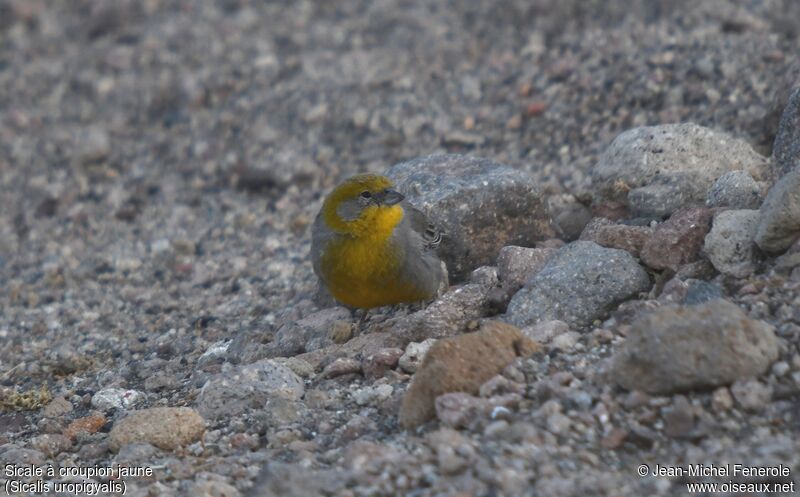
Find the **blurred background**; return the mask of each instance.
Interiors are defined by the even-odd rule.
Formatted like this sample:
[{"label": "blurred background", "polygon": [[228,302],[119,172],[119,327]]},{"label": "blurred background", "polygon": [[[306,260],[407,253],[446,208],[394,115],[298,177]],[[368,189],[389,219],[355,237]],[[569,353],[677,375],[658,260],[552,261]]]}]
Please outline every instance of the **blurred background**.
[{"label": "blurred background", "polygon": [[[477,154],[532,173],[547,193],[580,193],[586,188],[586,172],[618,133],[635,126],[691,121],[743,138],[767,156],[790,88],[800,82],[800,3],[795,0],[607,0],[395,1],[337,0],[268,2],[231,0],[0,0],[0,340],[0,385],[27,391],[46,384],[86,412],[94,390],[111,386],[148,390],[152,403],[192,405],[199,389],[220,364],[199,361],[215,344],[234,336],[267,337],[277,324],[308,314],[316,284],[308,259],[309,227],[325,193],[345,176],[364,171],[380,172],[398,161],[438,152]],[[0,444],[30,438],[40,418],[0,414]],[[104,449],[84,444],[80,456],[84,462],[106,458]],[[169,466],[176,478],[190,478],[199,467],[189,464]],[[231,420],[232,432],[245,432],[242,420]]]},{"label": "blurred background", "polygon": [[[496,2],[376,1],[114,0],[4,0],[0,10],[0,278],[24,289],[26,279],[37,282],[46,274],[82,274],[152,288],[149,281],[187,281],[199,288],[230,285],[246,270],[271,309],[307,294],[313,282],[307,260],[308,229],[323,194],[344,176],[362,171],[380,171],[401,160],[436,152],[457,152],[485,156],[534,173],[548,192],[581,192],[587,170],[619,131],[646,124],[692,121],[741,136],[767,155],[788,88],[800,77],[796,56],[800,47],[800,3],[789,0],[642,1],[510,0]],[[57,302],[64,287],[45,287],[39,297]]]},{"label": "blurred background", "polygon": [[[361,171],[380,171],[401,160],[436,152],[459,152],[484,156],[532,172],[550,192],[581,192],[587,168],[619,132],[638,125],[692,121],[740,136],[768,155],[783,100],[800,73],[797,63],[800,3],[789,0],[642,1],[510,0],[497,2],[365,1],[117,0],[113,1],[5,0],[0,7],[0,274],[7,282],[36,267],[32,277],[49,272],[128,270],[137,278],[184,278],[207,287],[249,268],[270,283],[259,291],[277,306],[309,288],[286,283],[297,270],[299,281],[308,281],[307,230],[323,193],[344,176]],[[140,269],[142,258],[173,247],[175,238],[187,261]],[[210,270],[196,258],[214,259]],[[236,265],[222,277],[217,269]]]}]

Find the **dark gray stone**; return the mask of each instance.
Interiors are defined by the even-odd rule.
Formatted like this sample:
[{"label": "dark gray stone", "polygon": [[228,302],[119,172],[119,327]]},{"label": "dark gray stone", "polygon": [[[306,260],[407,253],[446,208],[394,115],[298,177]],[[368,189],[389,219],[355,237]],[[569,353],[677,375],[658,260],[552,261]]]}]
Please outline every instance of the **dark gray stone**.
[{"label": "dark gray stone", "polygon": [[773,147],[773,154],[774,160],[780,169],[781,175],[796,169],[800,163],[800,86],[793,90],[781,117]]},{"label": "dark gray stone", "polygon": [[757,209],[761,204],[766,190],[765,183],[756,181],[745,171],[730,171],[717,179],[708,191],[706,197],[706,207],[727,207],[735,209]]},{"label": "dark gray stone", "polygon": [[683,304],[688,305],[695,305],[703,303],[723,297],[722,289],[717,285],[701,280],[691,279],[686,281],[687,286],[685,295],[682,300]]},{"label": "dark gray stone", "polygon": [[427,156],[392,166],[386,173],[395,183],[398,190],[407,196],[411,203],[424,212],[435,226],[446,233],[438,252],[446,263],[453,282],[463,281],[472,270],[480,266],[492,264],[503,246],[510,245],[532,246],[535,242],[553,237],[550,220],[537,184],[529,174],[486,159],[450,154]]},{"label": "dark gray stone", "polygon": [[756,243],[764,252],[775,254],[785,252],[800,235],[800,169],[795,169],[782,177],[770,190],[761,208],[755,239]]},{"label": "dark gray stone", "polygon": [[524,287],[514,296],[509,304],[506,317],[509,322],[521,327],[548,320],[562,320],[575,329],[587,326],[610,311],[619,303],[649,289],[650,279],[646,272],[629,253],[623,250],[604,248],[592,242],[578,241],[565,246],[549,259],[546,265],[528,281]]},{"label": "dark gray stone", "polygon": [[281,396],[291,399],[299,399],[304,393],[304,381],[287,367],[269,358],[248,365],[234,368],[211,378],[203,387],[197,401],[197,409],[203,417],[209,420],[215,420],[240,414],[252,408],[263,408],[269,399],[275,396]]}]

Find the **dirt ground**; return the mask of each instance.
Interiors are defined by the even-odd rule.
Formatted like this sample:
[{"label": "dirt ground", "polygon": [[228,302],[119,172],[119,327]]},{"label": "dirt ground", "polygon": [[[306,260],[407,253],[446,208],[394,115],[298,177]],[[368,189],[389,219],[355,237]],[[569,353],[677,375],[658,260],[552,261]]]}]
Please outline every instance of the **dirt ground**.
[{"label": "dirt ground", "polygon": [[[316,280],[309,260],[310,226],[324,195],[342,178],[361,171],[380,172],[402,160],[444,151],[485,157],[531,174],[547,194],[589,192],[587,172],[618,133],[637,126],[690,121],[729,133],[769,156],[786,90],[800,74],[800,3],[790,0],[631,1],[505,0],[496,2],[164,0],[8,0],[0,3],[0,370],[5,399],[33,391],[21,407],[4,403],[0,415],[0,461],[87,467],[124,463],[155,468],[155,476],[127,479],[128,495],[337,495],[342,496],[685,495],[681,478],[638,478],[634,468],[645,461],[739,463],[764,466],[797,463],[798,390],[773,395],[763,409],[713,407],[710,391],[643,399],[588,380],[615,348],[591,333],[581,334],[579,347],[541,363],[518,364],[527,392],[508,419],[492,420],[455,430],[433,424],[418,433],[401,430],[395,416],[410,377],[401,373],[377,381],[355,374],[325,379],[306,371],[303,397],[208,420],[202,440],[176,450],[139,442],[115,452],[109,433],[132,408],[197,406],[204,384],[247,363],[227,347],[272,338],[281,326],[316,312]],[[796,297],[792,289],[748,296],[741,305],[775,326],[798,318],[779,309]],[[706,427],[664,434],[671,413],[688,405]],[[633,418],[644,427],[616,445],[602,416],[624,426]],[[111,387],[136,392],[132,404],[103,404],[97,393]],[[65,431],[81,418],[98,425],[76,436]],[[556,407],[554,399],[559,380],[575,387]],[[793,348],[780,356],[791,372],[800,368]]]}]

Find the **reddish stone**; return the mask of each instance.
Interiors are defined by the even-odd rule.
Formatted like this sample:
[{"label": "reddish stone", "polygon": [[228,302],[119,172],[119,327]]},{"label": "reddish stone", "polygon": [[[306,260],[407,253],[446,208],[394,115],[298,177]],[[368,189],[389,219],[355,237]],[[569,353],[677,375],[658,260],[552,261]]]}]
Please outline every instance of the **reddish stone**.
[{"label": "reddish stone", "polygon": [[650,267],[659,270],[668,269],[677,270],[679,266],[699,260],[705,237],[710,229],[713,210],[702,207],[697,207],[677,211],[668,220],[657,227],[642,249],[641,254],[642,261]]},{"label": "reddish stone", "polygon": [[538,102],[533,102],[528,105],[526,109],[526,113],[527,117],[534,117],[540,115],[545,112],[548,106],[547,102],[541,101],[536,101]]},{"label": "reddish stone", "polygon": [[580,239],[592,241],[604,247],[622,249],[627,251],[633,255],[638,257],[643,247],[647,241],[653,234],[653,229],[645,226],[635,226],[619,224],[615,224],[608,219],[600,218],[594,218],[586,227],[581,234]]},{"label": "reddish stone", "polygon": [[105,417],[100,415],[93,416],[89,416],[77,419],[68,425],[63,434],[72,440],[76,438],[79,433],[84,432],[82,433],[92,434],[97,432],[105,425],[107,421]]},{"label": "reddish stone", "polygon": [[366,358],[362,363],[362,367],[365,377],[370,378],[381,378],[387,371],[395,369],[398,363],[399,359],[405,352],[399,348],[384,348]]}]

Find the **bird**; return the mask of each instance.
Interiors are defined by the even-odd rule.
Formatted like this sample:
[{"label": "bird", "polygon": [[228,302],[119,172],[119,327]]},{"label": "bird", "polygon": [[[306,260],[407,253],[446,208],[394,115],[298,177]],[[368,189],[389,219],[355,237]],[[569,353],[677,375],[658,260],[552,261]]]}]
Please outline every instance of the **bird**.
[{"label": "bird", "polygon": [[365,309],[407,303],[413,304],[433,300],[441,289],[447,287],[447,273],[436,252],[444,234],[430,223],[424,213],[410,204],[387,177],[374,174],[359,174],[346,180],[334,188],[325,199],[312,227],[311,259],[314,271],[323,285],[336,300],[350,308]]}]

